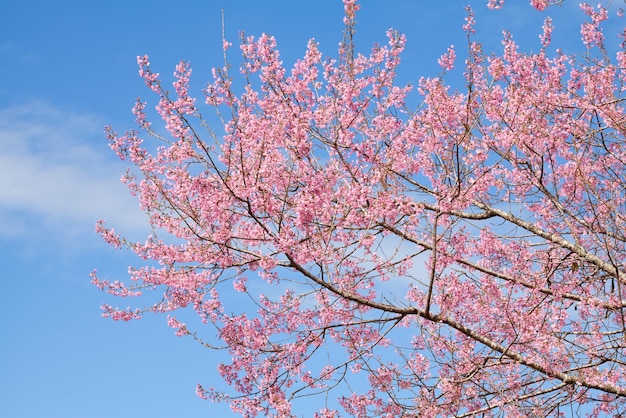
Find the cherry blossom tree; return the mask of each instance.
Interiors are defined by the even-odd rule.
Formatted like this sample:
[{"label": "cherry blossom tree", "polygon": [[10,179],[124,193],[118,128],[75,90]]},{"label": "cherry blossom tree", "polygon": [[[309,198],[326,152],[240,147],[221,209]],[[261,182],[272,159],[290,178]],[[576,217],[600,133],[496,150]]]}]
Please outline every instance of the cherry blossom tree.
[{"label": "cherry blossom tree", "polygon": [[[313,40],[291,69],[284,68],[272,36],[242,38],[240,73],[227,66],[215,69],[200,104],[189,94],[190,64],[177,65],[170,93],[144,56],[138,58],[141,76],[158,98],[157,110],[167,129],[150,124],[146,104],[138,99],[134,111],[141,130],[120,134],[106,130],[112,149],[133,167],[123,179],[148,215],[154,232],[145,242],[130,242],[100,222],[96,228],[111,245],[129,249],[147,261],[130,272],[130,284],[93,275],[94,284],[119,297],[139,297],[139,308],[118,309],[105,304],[103,314],[117,320],[133,320],[149,312],[165,313],[177,335],[190,337],[209,348],[226,350],[231,359],[216,369],[233,391],[224,393],[198,384],[198,396],[228,403],[243,416],[293,416],[299,398],[316,399],[318,417],[359,416],[623,416],[626,412],[626,118],[624,114],[626,50],[608,52],[602,25],[610,16],[606,7],[581,5],[583,54],[568,55],[551,47],[552,21],[546,18],[537,53],[522,53],[512,35],[504,34],[501,53],[487,54],[475,39],[473,13],[468,7],[466,61],[460,64],[465,83],[456,90],[446,84],[446,76],[460,66],[452,47],[440,57],[442,76],[420,79],[416,86],[398,84],[394,79],[406,41],[402,34],[389,30],[386,44],[374,46],[367,55],[358,54],[353,44],[357,3],[344,0],[346,30],[336,59],[324,57]],[[201,319],[195,327],[179,318],[192,311]],[[534,0],[530,4],[542,11],[551,2]],[[418,98],[419,106],[408,106],[408,97]],[[224,56],[232,44],[224,41]],[[488,2],[495,9],[502,1]]]}]

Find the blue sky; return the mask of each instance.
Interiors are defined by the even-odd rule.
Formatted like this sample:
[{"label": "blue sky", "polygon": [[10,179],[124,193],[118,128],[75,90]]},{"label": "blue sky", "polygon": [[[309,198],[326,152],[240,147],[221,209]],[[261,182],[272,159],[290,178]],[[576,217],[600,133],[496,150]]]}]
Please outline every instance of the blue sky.
[{"label": "blue sky", "polygon": [[[179,59],[191,60],[194,71],[192,85],[198,96],[213,67],[221,65],[221,8],[225,11],[226,37],[236,45],[240,29],[253,36],[265,32],[275,35],[285,64],[302,56],[308,38],[319,40],[321,52],[332,56],[342,35],[342,3],[338,0],[313,2],[232,0],[178,1],[112,1],[102,2],[33,0],[5,2],[0,7],[0,279],[3,287],[0,293],[0,417],[114,417],[227,416],[224,407],[198,399],[193,392],[197,382],[209,387],[219,379],[213,368],[220,355],[201,348],[189,339],[175,337],[163,316],[149,316],[137,322],[117,323],[101,318],[99,306],[108,298],[89,283],[89,272],[95,268],[105,276],[123,278],[133,257],[109,248],[94,232],[94,223],[101,218],[133,239],[142,239],[147,232],[145,218],[119,181],[126,168],[107,147],[102,126],[110,124],[120,131],[135,127],[131,109],[137,96],[151,97],[137,73],[136,56],[149,53],[154,71],[170,75]],[[364,1],[358,19],[356,47],[365,53],[374,41],[385,42],[385,30],[392,26],[407,35],[408,43],[400,73],[401,80],[415,83],[420,77],[438,74],[437,58],[453,43],[461,52],[465,43],[462,31],[465,1]],[[478,37],[490,49],[498,49],[501,29],[507,26],[527,48],[539,49],[538,35],[544,14],[533,11],[526,0],[511,0],[503,10],[487,12],[484,0],[474,2],[478,23]],[[576,5],[568,0],[565,5],[548,11],[555,19],[554,44],[577,40],[577,26],[568,19]]]}]

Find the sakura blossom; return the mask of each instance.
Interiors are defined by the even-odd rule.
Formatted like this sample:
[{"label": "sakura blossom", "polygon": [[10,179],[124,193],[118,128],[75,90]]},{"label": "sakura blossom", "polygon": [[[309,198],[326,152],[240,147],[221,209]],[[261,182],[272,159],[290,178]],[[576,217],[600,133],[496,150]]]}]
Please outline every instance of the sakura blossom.
[{"label": "sakura blossom", "polygon": [[[524,52],[511,33],[505,31],[499,53],[484,52],[475,29],[476,18],[470,8],[464,27],[467,39],[441,53],[441,76],[419,78],[415,85],[398,83],[396,76],[407,41],[401,33],[389,29],[386,41],[360,53],[354,43],[360,5],[354,0],[344,0],[345,33],[336,55],[328,55],[311,39],[302,58],[287,69],[272,35],[241,36],[241,68],[215,68],[200,100],[191,95],[191,63],[181,62],[175,69],[171,88],[152,68],[147,55],[138,56],[139,73],[154,96],[137,100],[133,110],[140,130],[120,134],[107,127],[109,146],[131,167],[123,179],[150,219],[154,233],[143,242],[131,242],[101,221],[96,230],[110,245],[135,252],[146,264],[130,268],[128,282],[91,275],[93,284],[110,294],[138,304],[121,310],[105,304],[103,314],[116,320],[135,320],[149,313],[164,313],[175,334],[228,354],[231,360],[218,365],[216,373],[233,389],[228,393],[210,388],[211,377],[195,386],[198,397],[228,404],[243,416],[298,417],[297,400],[317,398],[317,417],[560,416],[621,416],[626,414],[626,165],[624,98],[625,50],[607,50],[604,23],[613,18],[605,6],[581,5],[581,55],[553,50],[552,37],[559,29],[547,14],[534,52]],[[546,15],[557,2],[532,0],[529,4]],[[458,71],[465,83],[451,85],[446,77]],[[198,325],[178,316],[196,312]],[[488,8],[508,7],[501,1],[489,0]],[[233,53],[230,42],[223,40],[224,52]],[[162,124],[150,121],[153,107]]]}]

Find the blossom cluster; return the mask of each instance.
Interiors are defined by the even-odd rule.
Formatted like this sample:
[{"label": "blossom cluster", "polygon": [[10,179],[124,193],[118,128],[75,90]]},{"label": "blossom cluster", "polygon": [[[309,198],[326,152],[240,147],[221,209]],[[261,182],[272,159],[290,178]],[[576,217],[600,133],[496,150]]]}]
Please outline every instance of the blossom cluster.
[{"label": "blossom cluster", "polygon": [[[397,83],[396,73],[407,39],[390,29],[386,43],[360,55],[353,48],[356,1],[344,0],[346,32],[336,59],[324,56],[312,39],[302,59],[286,69],[273,36],[242,37],[242,85],[237,85],[228,66],[214,70],[202,103],[190,95],[191,66],[186,61],[177,65],[170,93],[145,56],[138,57],[139,74],[157,97],[156,112],[166,130],[153,127],[147,103],[138,99],[133,110],[141,132],[106,132],[112,149],[134,167],[123,179],[149,216],[154,233],[143,242],[130,243],[100,221],[96,229],[111,246],[132,249],[147,265],[129,269],[130,285],[92,275],[93,284],[117,297],[141,297],[156,293],[158,302],[143,308],[117,309],[105,304],[103,314],[118,320],[138,319],[146,312],[164,312],[176,335],[194,338],[209,348],[224,348],[231,358],[216,368],[233,392],[225,393],[198,385],[195,391],[201,398],[227,402],[243,416],[295,416],[299,398],[324,394],[315,416],[551,416],[567,406],[587,408],[593,416],[626,414],[626,348],[624,334],[626,236],[626,156],[624,95],[626,51],[607,51],[603,26],[608,17],[607,8],[582,5],[581,41],[584,57],[549,51],[554,29],[551,18],[545,18],[537,53],[524,53],[511,33],[504,34],[501,54],[487,54],[475,39],[475,18],[470,8],[464,28],[469,39],[463,71],[467,88],[457,91],[446,83],[447,74],[458,70],[457,51],[452,45],[440,58],[441,76],[420,79],[415,86]],[[210,331],[194,330],[193,321],[179,320],[194,311]],[[531,5],[541,11],[557,1],[531,0]],[[417,109],[407,106],[409,94],[421,102]],[[205,107],[218,116],[205,119],[200,112]],[[489,8],[502,7],[503,0],[489,0]]]}]

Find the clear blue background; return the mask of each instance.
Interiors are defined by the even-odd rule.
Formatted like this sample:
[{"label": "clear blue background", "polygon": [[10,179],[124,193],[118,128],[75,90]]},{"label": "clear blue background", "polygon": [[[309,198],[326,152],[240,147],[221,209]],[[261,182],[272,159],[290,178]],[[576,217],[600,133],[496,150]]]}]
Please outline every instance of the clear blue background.
[{"label": "clear blue background", "polygon": [[[99,307],[108,297],[90,284],[88,274],[95,268],[106,277],[123,279],[133,257],[107,247],[94,232],[94,223],[101,217],[134,240],[142,240],[147,232],[144,216],[119,180],[125,169],[108,148],[101,129],[107,123],[121,131],[134,127],[134,118],[130,111],[136,97],[152,98],[137,74],[136,55],[149,53],[154,70],[169,76],[180,58],[193,62],[193,90],[198,97],[212,67],[221,65],[221,13],[224,9],[227,39],[237,45],[239,30],[257,36],[263,32],[275,35],[286,65],[303,55],[308,38],[316,37],[324,54],[334,56],[342,34],[343,6],[339,0],[310,2],[222,0],[190,1],[2,1],[0,16],[0,416],[31,418],[228,416],[226,407],[198,399],[194,392],[195,385],[219,386],[214,364],[224,355],[205,350],[189,339],[175,337],[162,316],[149,316],[137,322],[119,323],[101,318]],[[401,81],[416,83],[420,76],[435,76],[440,70],[435,60],[453,43],[461,56],[466,43],[462,30],[465,1],[364,1],[358,17],[356,48],[365,53],[374,41],[386,42],[385,31],[392,26],[408,36],[408,44],[400,74]],[[526,0],[511,0],[502,11],[486,11],[486,0],[474,2],[478,23],[478,38],[491,50],[500,50],[501,28],[509,28],[527,49],[539,49],[538,35],[545,14],[534,11]],[[557,27],[554,37],[557,46],[578,44],[577,2],[565,0],[564,6],[549,9]]]}]

